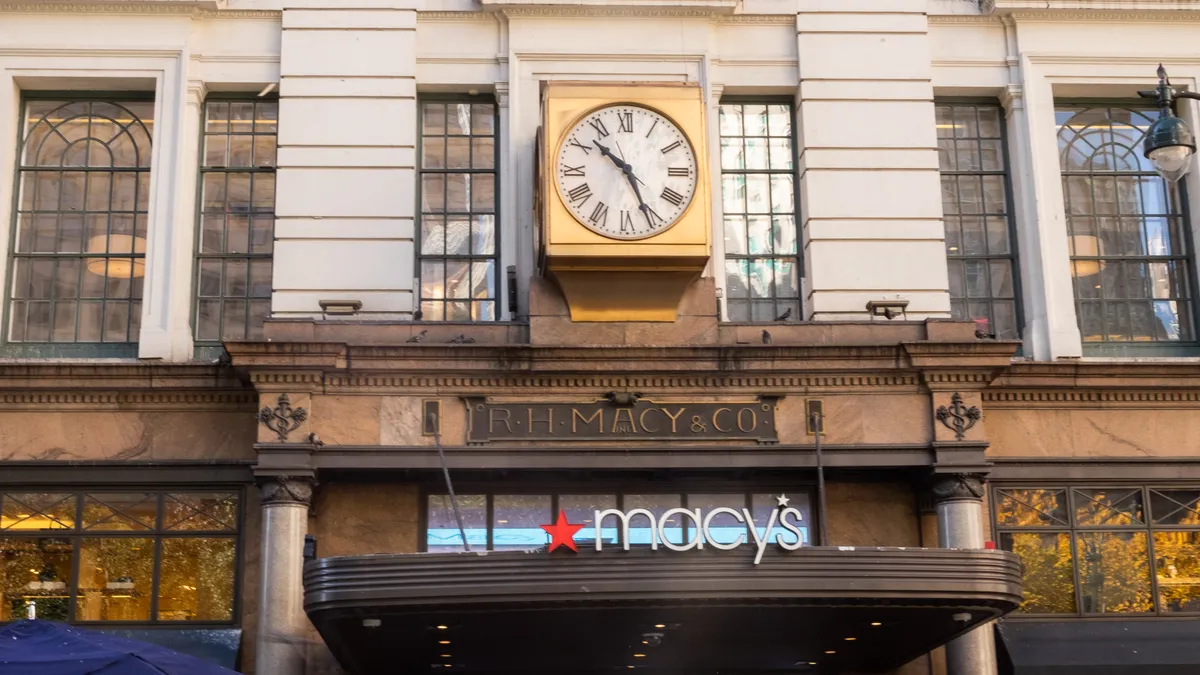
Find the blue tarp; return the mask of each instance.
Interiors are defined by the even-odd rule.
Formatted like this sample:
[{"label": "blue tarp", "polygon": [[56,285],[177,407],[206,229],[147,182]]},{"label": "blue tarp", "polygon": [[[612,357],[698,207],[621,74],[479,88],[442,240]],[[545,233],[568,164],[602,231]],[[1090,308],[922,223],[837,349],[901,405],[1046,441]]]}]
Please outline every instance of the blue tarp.
[{"label": "blue tarp", "polygon": [[25,619],[0,628],[0,675],[237,675],[233,672],[210,662],[147,643],[119,638],[54,622]]}]

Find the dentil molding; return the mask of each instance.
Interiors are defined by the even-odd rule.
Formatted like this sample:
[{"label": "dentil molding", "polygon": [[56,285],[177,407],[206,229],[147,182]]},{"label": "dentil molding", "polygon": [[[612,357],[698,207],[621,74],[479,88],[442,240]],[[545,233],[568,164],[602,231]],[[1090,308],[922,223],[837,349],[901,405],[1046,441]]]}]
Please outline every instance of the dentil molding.
[{"label": "dentil molding", "polygon": [[24,13],[121,14],[154,14],[187,15],[200,18],[282,19],[282,12],[274,10],[226,10],[227,0],[77,0],[70,2],[58,2],[51,0],[39,2],[0,0],[0,12]]}]

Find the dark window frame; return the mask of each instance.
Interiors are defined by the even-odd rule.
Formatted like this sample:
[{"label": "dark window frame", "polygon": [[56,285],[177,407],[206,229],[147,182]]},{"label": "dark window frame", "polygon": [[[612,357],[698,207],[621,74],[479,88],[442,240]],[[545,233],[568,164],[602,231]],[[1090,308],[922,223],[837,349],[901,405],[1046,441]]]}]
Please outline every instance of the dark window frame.
[{"label": "dark window frame", "polygon": [[[1008,260],[1011,266],[1016,339],[1022,339],[1025,319],[1017,221],[1018,216],[1013,191],[1012,174],[1013,170],[1009,145],[1006,111],[1000,100],[989,98],[963,97],[939,97],[934,100],[935,106],[970,106],[977,109],[981,107],[994,107],[999,114],[1001,155],[1003,169],[999,171],[984,171],[942,170],[939,165],[939,176],[1000,176],[1005,190],[1005,204],[1008,228],[1009,254],[970,255],[966,254],[952,255],[947,248],[946,254],[947,260],[981,260],[989,262],[993,260]],[[997,299],[993,293],[986,300],[991,308]],[[961,205],[961,196],[956,191],[956,202]],[[990,325],[994,327],[994,314],[988,314],[993,320]],[[988,218],[988,214],[981,212],[980,217]],[[961,217],[962,211],[960,206],[957,216]],[[991,290],[991,280],[989,275],[989,290]],[[970,302],[969,297],[964,297],[965,302]],[[973,140],[979,141],[983,137],[977,137]]]},{"label": "dark window frame", "polygon": [[[69,597],[66,623],[94,628],[226,628],[242,626],[244,576],[248,487],[243,483],[214,483],[210,484],[182,483],[169,485],[134,483],[123,484],[105,483],[100,485],[78,484],[63,485],[56,484],[0,485],[0,495],[46,492],[72,494],[75,500],[76,518],[72,529],[55,530],[51,533],[25,530],[0,530],[0,539],[15,539],[64,538],[72,541],[71,576],[68,582]],[[89,621],[75,619],[77,608],[81,541],[90,538],[151,538],[154,542],[153,576],[148,621],[107,620]],[[161,577],[163,540],[175,538],[225,538],[234,540],[233,582],[231,619],[227,621],[169,621],[157,619]],[[164,528],[163,519],[166,495],[173,493],[202,493],[207,492],[228,492],[236,494],[238,503],[234,532],[170,530]],[[96,531],[82,528],[83,506],[86,495],[110,493],[123,494],[139,492],[154,493],[156,502],[156,523],[152,530]]]},{"label": "dark window frame", "polygon": [[[688,509],[688,494],[737,494],[745,497],[744,506],[751,509],[754,494],[783,493],[805,494],[808,498],[810,520],[807,524],[810,546],[820,546],[817,513],[819,508],[815,486],[808,480],[799,480],[792,484],[769,483],[749,486],[742,484],[731,486],[705,482],[668,489],[662,483],[646,483],[643,488],[628,482],[619,487],[588,484],[555,486],[514,484],[507,486],[468,484],[455,485],[456,497],[485,495],[485,508],[487,551],[494,550],[494,497],[499,496],[550,496],[550,518],[556,518],[560,509],[559,497],[565,494],[575,496],[583,495],[614,496],[616,509],[624,509],[625,495],[659,495],[680,497],[680,507]],[[428,487],[419,491],[418,536],[418,552],[428,552],[429,497],[448,495],[444,487]],[[688,531],[688,524],[683,524],[685,535]]]},{"label": "dark window frame", "polygon": [[[1016,533],[1051,534],[1068,534],[1073,570],[1073,586],[1075,611],[1068,613],[1012,613],[1006,618],[1017,620],[1077,619],[1098,620],[1143,619],[1174,619],[1200,616],[1200,610],[1171,612],[1160,609],[1157,557],[1155,551],[1154,536],[1155,532],[1200,532],[1200,525],[1155,525],[1150,499],[1152,491],[1187,490],[1200,490],[1200,483],[1148,483],[1109,481],[1083,482],[1058,482],[1022,481],[989,484],[989,524],[995,544],[999,549],[1002,535]],[[1077,538],[1079,534],[1091,532],[1128,533],[1142,533],[1146,534],[1147,570],[1152,609],[1148,612],[1116,612],[1106,613],[1084,612],[1083,593]],[[998,507],[1001,492],[1014,490],[1065,490],[1067,523],[1042,526],[1016,526],[999,524]],[[1144,523],[1131,525],[1077,525],[1076,520],[1076,490],[1139,490],[1142,498]]]},{"label": "dark window frame", "polygon": [[[414,247],[414,264],[413,313],[422,311],[421,320],[433,323],[449,323],[489,324],[502,321],[505,276],[501,274],[503,226],[502,217],[502,184],[501,147],[503,130],[500,123],[500,105],[493,94],[418,93],[416,124]],[[424,103],[458,104],[488,104],[493,106],[493,165],[491,169],[468,168],[464,169],[430,169],[429,172],[444,175],[455,173],[476,174],[491,174],[493,178],[493,252],[489,254],[422,254],[422,232],[424,212],[422,178],[427,170],[423,165],[424,135]],[[443,319],[434,319],[423,314],[422,261],[431,260],[471,262],[491,261],[494,296],[480,301],[493,303],[493,320],[445,320],[444,315],[447,297],[428,299],[443,304]],[[470,208],[466,214],[448,211],[432,212],[427,215],[460,216],[470,219],[475,213]],[[469,295],[463,300],[472,304],[477,300]],[[444,132],[439,138],[445,139],[450,135]],[[477,138],[473,134],[462,138]]]},{"label": "dark window frame", "polygon": [[[224,337],[215,340],[199,338],[200,269],[203,260],[239,261],[272,260],[272,279],[271,292],[265,299],[267,303],[267,315],[269,319],[274,295],[273,276],[273,261],[276,238],[274,228],[276,199],[272,199],[271,212],[253,210],[253,206],[248,211],[247,252],[243,254],[229,253],[202,253],[204,209],[204,181],[207,174],[219,173],[232,174],[277,175],[278,155],[278,124],[279,100],[277,95],[259,96],[253,94],[217,93],[206,97],[202,105],[197,153],[197,176],[193,260],[189,314],[195,351],[198,356],[216,357],[223,352]],[[231,129],[224,135],[275,136],[275,156],[272,166],[260,165],[243,167],[207,166],[206,138],[223,134],[207,132],[209,104],[258,102],[275,103],[276,115],[276,130],[273,134],[254,132],[247,134],[233,134]],[[254,253],[250,251],[253,234],[253,221],[255,217],[269,215],[271,222],[271,251],[267,253]],[[225,277],[221,275],[221,295],[204,297],[220,300],[221,308],[218,318],[218,331],[223,330],[226,301],[239,299],[224,294]],[[249,339],[251,313],[250,300],[265,300],[249,295],[249,275],[247,284],[245,333],[243,337],[230,339]],[[253,191],[248,196],[253,205]]]},{"label": "dark window frame", "polygon": [[[731,255],[728,250],[723,249],[722,269],[717,272],[726,276],[725,265],[732,260],[769,259],[773,260],[791,259],[795,265],[797,284],[797,295],[792,305],[791,298],[776,294],[777,284],[773,281],[773,293],[771,297],[759,299],[758,303],[774,305],[776,314],[786,308],[792,308],[791,321],[796,322],[804,320],[805,304],[804,230],[800,194],[799,161],[799,146],[796,133],[797,119],[797,104],[794,96],[778,95],[758,96],[723,95],[718,103],[718,118],[708,122],[716,128],[718,145],[710,150],[717,158],[718,174],[713,182],[717,193],[714,198],[722,204],[722,221],[714,235],[725,238],[724,210],[723,201],[723,178],[727,173],[741,175],[753,174],[788,175],[792,176],[793,208],[792,215],[795,225],[796,252],[792,254],[755,255],[751,253]],[[786,105],[789,110],[789,138],[791,146],[791,169],[770,169],[760,169],[725,169],[722,162],[720,142],[725,137],[720,130],[719,110],[721,105]],[[744,298],[730,298],[726,282],[724,309],[720,318],[724,322],[763,325],[777,323],[772,320],[754,320],[753,306],[756,300],[748,295]],[[730,318],[729,304],[730,300],[744,300],[747,304],[748,321],[735,321]],[[745,135],[736,138],[746,139]],[[748,216],[743,213],[735,215]]]},{"label": "dark window frame", "polygon": [[[1085,356],[1192,356],[1200,354],[1200,321],[1197,317],[1197,310],[1200,306],[1197,289],[1199,283],[1197,263],[1200,259],[1195,254],[1192,217],[1186,181],[1182,180],[1175,184],[1176,196],[1169,195],[1172,185],[1167,184],[1168,198],[1178,201],[1183,244],[1187,252],[1181,256],[1094,256],[1096,260],[1117,258],[1122,261],[1135,261],[1180,259],[1188,279],[1190,297],[1179,299],[1180,304],[1184,306],[1179,314],[1187,314],[1191,322],[1192,340],[1170,341],[1089,341],[1082,341],[1082,321],[1079,297],[1072,277],[1072,287],[1076,321],[1081,329],[1081,345]],[[1152,111],[1156,106],[1142,99],[1065,97],[1053,99],[1055,116],[1061,107],[1112,108]],[[1068,175],[1093,177],[1102,176],[1158,175],[1154,171],[1140,172],[1064,172],[1060,161],[1058,172],[1062,186],[1064,223],[1067,237],[1071,237],[1069,197],[1066,181]],[[1077,257],[1068,252],[1068,263],[1072,268]],[[1056,120],[1055,151],[1060,155]],[[1096,301],[1104,308],[1105,299],[1101,298]]]},{"label": "dark window frame", "polygon": [[[16,244],[19,232],[18,215],[21,193],[20,186],[23,169],[24,142],[29,103],[39,101],[60,101],[64,103],[89,102],[156,102],[155,91],[137,91],[102,90],[88,91],[66,90],[22,91],[19,96],[13,163],[13,191],[11,204],[10,233],[6,254],[7,268],[4,277],[3,306],[0,310],[0,350],[5,356],[31,358],[135,358],[138,354],[138,336],[129,332],[130,341],[122,342],[13,342],[9,340],[13,284],[17,257]],[[152,160],[144,170],[152,186],[154,169]],[[54,253],[43,256],[57,258],[80,256]],[[150,149],[153,153],[154,129],[149,132]],[[148,226],[153,205],[148,203],[146,215]],[[159,120],[151,120],[156,129]],[[138,301],[140,311],[142,301]],[[132,312],[129,319],[132,325]]]}]

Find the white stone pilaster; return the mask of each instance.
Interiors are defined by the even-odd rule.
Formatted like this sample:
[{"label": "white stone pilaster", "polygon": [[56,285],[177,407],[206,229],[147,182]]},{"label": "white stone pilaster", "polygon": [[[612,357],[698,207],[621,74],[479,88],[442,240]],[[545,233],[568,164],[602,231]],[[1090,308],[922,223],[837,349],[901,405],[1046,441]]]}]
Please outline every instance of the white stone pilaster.
[{"label": "white stone pilaster", "polygon": [[[509,282],[506,268],[508,264],[516,264],[519,236],[503,236],[516,231],[514,224],[518,222],[516,206],[517,181],[511,173],[505,171],[509,166],[512,155],[510,127],[512,123],[508,82],[497,82],[494,89],[498,118],[497,138],[498,148],[497,168],[499,185],[497,218],[500,235],[498,239],[500,247],[496,270],[498,294],[496,317],[500,319],[517,320],[518,316],[510,314],[509,297]],[[528,316],[528,294],[518,291],[517,315]],[[528,227],[538,227],[538,223],[533,223]]]},{"label": "white stone pilaster", "polygon": [[796,129],[800,158],[798,172],[805,264],[805,317],[814,320],[869,320],[867,301],[900,297],[908,299],[907,318],[911,320],[948,316],[950,309],[940,193],[926,0],[858,0],[850,12],[839,0],[798,0],[799,82]]},{"label": "white stone pilaster", "polygon": [[171,68],[164,71],[157,88],[146,255],[145,280],[138,350],[138,358],[185,362],[192,358],[193,344],[190,323],[192,257],[194,248],[199,127],[205,90],[203,82],[187,79],[189,52],[183,51]]},{"label": "white stone pilaster", "polygon": [[721,161],[719,115],[721,98],[724,90],[724,85],[715,83],[709,86],[707,122],[708,129],[709,167],[709,182],[712,187],[711,212],[712,230],[711,234],[712,250],[708,273],[713,277],[720,297],[719,304],[722,319],[728,317],[725,293],[726,284],[723,209],[721,186]]}]

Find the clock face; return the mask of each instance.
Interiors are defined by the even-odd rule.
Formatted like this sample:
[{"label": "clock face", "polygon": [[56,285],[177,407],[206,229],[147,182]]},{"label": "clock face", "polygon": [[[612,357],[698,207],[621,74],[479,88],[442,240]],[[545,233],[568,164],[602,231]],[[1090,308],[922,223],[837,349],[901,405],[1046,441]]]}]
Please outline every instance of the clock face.
[{"label": "clock face", "polygon": [[694,196],[698,178],[697,160],[689,139],[670,119],[651,109],[631,104],[617,104],[600,108],[587,114],[563,136],[554,167],[555,181],[564,204],[576,219],[587,228],[606,237],[627,240],[643,239],[661,233],[675,224],[688,208]]}]

